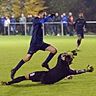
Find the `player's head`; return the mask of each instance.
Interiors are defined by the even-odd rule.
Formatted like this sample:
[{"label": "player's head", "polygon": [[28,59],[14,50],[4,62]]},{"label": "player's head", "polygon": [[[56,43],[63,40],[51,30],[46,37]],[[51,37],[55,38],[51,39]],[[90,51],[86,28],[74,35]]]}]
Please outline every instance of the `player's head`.
[{"label": "player's head", "polygon": [[80,14],[79,12],[79,18],[84,18],[84,15],[82,11]]},{"label": "player's head", "polygon": [[45,11],[44,10],[40,10],[38,13],[38,16],[41,18],[43,18],[45,14]]},{"label": "player's head", "polygon": [[73,63],[72,62],[74,58],[73,53],[72,52],[68,53],[70,52],[65,52],[61,54],[61,58],[62,60],[67,62],[69,65]]}]

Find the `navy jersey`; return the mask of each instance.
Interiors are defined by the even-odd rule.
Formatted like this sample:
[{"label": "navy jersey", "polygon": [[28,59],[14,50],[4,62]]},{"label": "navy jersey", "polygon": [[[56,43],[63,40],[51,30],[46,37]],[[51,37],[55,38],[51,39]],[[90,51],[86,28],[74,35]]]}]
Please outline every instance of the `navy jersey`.
[{"label": "navy jersey", "polygon": [[40,22],[40,18],[36,17],[35,19],[34,17],[33,24],[33,29],[31,43],[34,44],[41,44],[43,41],[43,36],[42,23]]},{"label": "navy jersey", "polygon": [[50,17],[51,19],[51,16],[48,16],[48,17],[41,19],[43,18],[36,17],[34,18],[33,23],[33,27],[32,38],[30,43],[32,44],[39,45],[43,43],[43,34],[42,23],[43,23],[47,22]]},{"label": "navy jersey", "polygon": [[75,23],[74,26],[76,31],[79,32],[83,32],[84,25],[86,28],[86,23],[85,19],[81,18],[78,18]]}]

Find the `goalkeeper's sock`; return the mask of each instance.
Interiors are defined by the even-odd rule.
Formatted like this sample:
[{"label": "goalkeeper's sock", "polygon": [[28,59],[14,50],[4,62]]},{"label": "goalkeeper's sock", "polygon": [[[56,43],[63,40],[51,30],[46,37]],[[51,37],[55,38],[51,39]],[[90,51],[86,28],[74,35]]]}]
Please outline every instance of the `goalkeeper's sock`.
[{"label": "goalkeeper's sock", "polygon": [[16,83],[18,83],[22,81],[26,80],[25,76],[20,76],[22,77],[17,77],[17,78],[12,80],[12,81],[7,82],[6,85],[10,85]]}]

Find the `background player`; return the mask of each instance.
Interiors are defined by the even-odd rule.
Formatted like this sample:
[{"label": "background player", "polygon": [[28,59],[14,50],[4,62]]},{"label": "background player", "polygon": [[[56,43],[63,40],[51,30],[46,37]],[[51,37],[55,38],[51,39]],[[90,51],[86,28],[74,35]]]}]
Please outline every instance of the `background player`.
[{"label": "background player", "polygon": [[85,21],[83,13],[79,13],[79,18],[75,21],[74,28],[75,26],[75,30],[77,33],[78,38],[77,41],[77,46],[76,50],[79,50],[79,47],[83,38],[84,38],[84,32],[86,29],[86,21]]},{"label": "background player", "polygon": [[61,53],[58,57],[57,63],[56,66],[48,71],[39,71],[33,72],[29,74],[26,76],[21,76],[16,78],[11,81],[7,82],[0,82],[4,85],[10,85],[16,83],[18,83],[25,80],[32,80],[34,82],[41,82],[43,84],[52,84],[57,82],[68,76],[73,75],[81,74],[84,73],[89,72],[93,72],[94,68],[92,66],[88,66],[87,69],[78,70],[74,70],[69,67],[70,63],[71,65],[74,57],[72,52],[71,54],[68,53]]},{"label": "background player", "polygon": [[40,11],[38,14],[38,16],[34,18],[33,23],[33,29],[32,36],[29,49],[27,55],[18,63],[16,67],[11,70],[11,79],[13,79],[16,72],[24,63],[30,60],[34,53],[36,53],[38,50],[49,51],[50,53],[48,57],[46,59],[42,64],[42,67],[47,67],[45,68],[50,69],[48,65],[49,62],[53,57],[56,53],[57,52],[56,48],[55,48],[49,44],[43,42],[43,36],[42,23],[46,22],[48,19],[53,17],[55,15],[53,14],[45,18],[44,17],[45,12],[44,11]]}]

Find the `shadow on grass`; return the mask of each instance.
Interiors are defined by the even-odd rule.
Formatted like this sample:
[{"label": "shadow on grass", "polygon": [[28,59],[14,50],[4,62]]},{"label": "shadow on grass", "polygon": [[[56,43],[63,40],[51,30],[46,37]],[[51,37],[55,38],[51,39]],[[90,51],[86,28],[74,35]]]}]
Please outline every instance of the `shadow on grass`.
[{"label": "shadow on grass", "polygon": [[15,85],[11,85],[11,86],[16,87],[35,87],[40,86],[44,86],[44,84],[38,83],[36,84],[23,84],[17,85],[19,84]]},{"label": "shadow on grass", "polygon": [[53,85],[57,86],[63,84],[61,85],[65,84],[64,85],[73,83],[77,83],[72,81],[71,82],[65,81],[67,82],[60,82],[52,84],[43,84],[39,83],[35,84],[23,84],[17,85],[19,84],[15,85],[11,85],[11,86],[16,87],[32,87],[45,86],[53,86],[51,85],[55,86]]},{"label": "shadow on grass", "polygon": [[65,84],[63,85],[69,84],[73,84],[77,82],[71,81],[66,81],[62,82],[59,82],[54,85],[62,85]]}]

